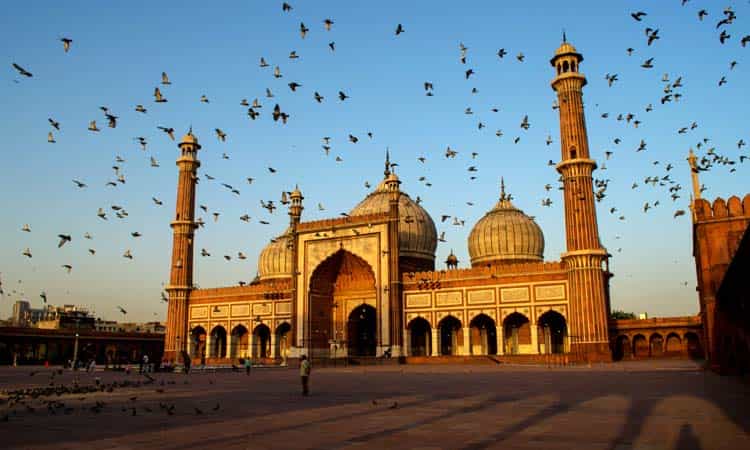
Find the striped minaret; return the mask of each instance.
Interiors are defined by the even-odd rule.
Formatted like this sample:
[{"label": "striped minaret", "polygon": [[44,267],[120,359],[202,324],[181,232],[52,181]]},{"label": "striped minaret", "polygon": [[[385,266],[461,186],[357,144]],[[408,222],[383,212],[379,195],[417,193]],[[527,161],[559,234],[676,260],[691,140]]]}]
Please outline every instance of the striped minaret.
[{"label": "striped minaret", "polygon": [[592,175],[597,166],[595,161],[590,158],[582,97],[582,89],[587,83],[585,76],[579,72],[579,65],[583,58],[563,36],[563,42],[550,62],[557,72],[551,84],[558,96],[560,123],[561,160],[556,167],[563,179],[567,252],[561,256],[568,270],[569,294],[568,332],[571,353],[585,357],[590,361],[611,361],[608,326],[609,311],[608,284],[608,253],[600,242],[596,214]]},{"label": "striped minaret", "polygon": [[194,232],[197,225],[195,221],[195,205],[197,174],[197,170],[200,164],[197,158],[198,151],[201,147],[191,130],[182,139],[178,145],[181,153],[176,162],[179,171],[176,204],[176,212],[175,217],[171,224],[173,231],[173,249],[170,273],[170,283],[165,289],[168,294],[168,308],[165,341],[165,357],[170,361],[181,363],[180,353],[188,348],[188,306],[190,293],[193,288],[193,260]]}]

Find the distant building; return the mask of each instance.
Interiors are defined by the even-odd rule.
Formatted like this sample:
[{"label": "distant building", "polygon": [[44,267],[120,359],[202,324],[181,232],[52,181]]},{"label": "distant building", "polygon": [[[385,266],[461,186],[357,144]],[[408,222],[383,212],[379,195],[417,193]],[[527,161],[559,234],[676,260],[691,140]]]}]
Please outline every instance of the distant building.
[{"label": "distant building", "polygon": [[117,332],[119,329],[118,322],[114,321],[99,319],[97,318],[95,322],[95,330],[101,332]]},{"label": "distant building", "polygon": [[30,302],[23,300],[19,300],[14,303],[13,307],[13,311],[11,321],[15,326],[25,326],[27,315],[30,310]]},{"label": "distant building", "polygon": [[117,331],[121,332],[134,333],[166,333],[166,326],[158,322],[147,322],[145,323],[121,323],[117,324]]}]

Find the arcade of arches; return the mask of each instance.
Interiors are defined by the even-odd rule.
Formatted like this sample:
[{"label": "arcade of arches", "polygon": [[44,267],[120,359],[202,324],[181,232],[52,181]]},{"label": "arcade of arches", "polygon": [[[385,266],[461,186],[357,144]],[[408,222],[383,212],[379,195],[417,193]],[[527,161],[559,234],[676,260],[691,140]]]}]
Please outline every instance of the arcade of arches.
[{"label": "arcade of arches", "polygon": [[273,333],[267,325],[259,323],[251,333],[245,325],[238,324],[228,334],[224,327],[220,325],[214,327],[209,335],[202,326],[195,327],[191,330],[188,351],[191,358],[198,363],[205,364],[207,360],[254,358],[258,359],[271,358],[284,355],[289,346],[289,333],[292,327],[286,322],[282,322]]},{"label": "arcade of arches", "polygon": [[682,357],[687,355],[692,358],[702,358],[704,354],[698,333],[691,331],[681,333],[673,331],[665,335],[655,332],[649,334],[638,333],[632,336],[624,335],[618,336],[615,342],[614,355],[615,360],[648,358],[655,357]]},{"label": "arcade of arches", "polygon": [[536,325],[532,328],[529,319],[524,315],[518,312],[508,315],[499,327],[489,315],[481,313],[474,316],[469,322],[467,328],[455,315],[445,315],[434,329],[424,317],[417,317],[408,322],[407,335],[408,356],[493,355],[554,354],[565,353],[568,348],[567,325],[564,317],[556,311],[550,310],[540,316]]}]

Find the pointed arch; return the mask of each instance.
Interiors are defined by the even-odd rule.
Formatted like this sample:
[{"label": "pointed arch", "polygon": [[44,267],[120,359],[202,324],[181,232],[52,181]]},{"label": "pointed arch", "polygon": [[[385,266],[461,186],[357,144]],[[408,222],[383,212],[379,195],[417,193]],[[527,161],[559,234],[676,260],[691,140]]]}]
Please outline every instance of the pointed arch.
[{"label": "pointed arch", "polygon": [[474,355],[493,355],[497,354],[497,338],[496,323],[491,317],[484,313],[480,313],[475,316],[469,324],[470,332],[470,353]]},{"label": "pointed arch", "polygon": [[441,319],[438,325],[439,349],[441,355],[458,355],[463,344],[463,335],[461,332],[462,325],[460,320],[453,315],[449,314]]},{"label": "pointed arch", "polygon": [[[309,316],[306,325],[309,329],[306,338],[310,340],[309,347],[325,352],[331,351],[332,343],[338,345],[348,341],[346,335],[350,332],[349,325],[352,298],[362,299],[362,304],[375,302],[377,296],[375,272],[366,260],[346,249],[340,248],[325,259],[314,269],[309,282]],[[373,318],[373,324],[378,321]],[[372,342],[378,342],[375,337]],[[378,333],[376,328],[373,332]]]},{"label": "pointed arch", "polygon": [[409,356],[428,356],[432,354],[432,329],[430,324],[424,317],[415,317],[408,323],[407,327],[409,339]]},{"label": "pointed arch", "polygon": [[224,358],[228,355],[226,354],[227,346],[227,332],[223,325],[217,325],[211,330],[210,343],[209,356],[213,358]]}]

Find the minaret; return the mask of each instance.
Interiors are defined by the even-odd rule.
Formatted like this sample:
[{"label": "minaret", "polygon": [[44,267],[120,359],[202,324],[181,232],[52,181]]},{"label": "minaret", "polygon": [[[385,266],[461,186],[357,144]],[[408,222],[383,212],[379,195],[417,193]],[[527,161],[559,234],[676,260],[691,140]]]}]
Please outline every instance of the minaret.
[{"label": "minaret", "polygon": [[190,293],[193,288],[193,260],[194,230],[198,227],[194,220],[195,214],[195,201],[197,177],[197,170],[200,164],[197,158],[197,152],[201,147],[191,129],[182,139],[178,146],[181,152],[176,162],[179,171],[175,219],[170,223],[173,230],[173,250],[170,274],[170,283],[165,289],[168,294],[168,307],[165,342],[165,357],[169,360],[175,362],[181,362],[180,353],[188,348],[187,344],[188,336],[188,306]]},{"label": "minaret", "polygon": [[579,65],[583,58],[563,35],[563,43],[556,51],[550,63],[556,70],[556,76],[550,84],[557,93],[559,108],[562,157],[556,168],[563,178],[567,251],[561,256],[568,270],[569,298],[568,332],[571,344],[570,352],[577,355],[584,355],[590,361],[611,361],[608,325],[609,312],[608,285],[609,273],[605,268],[608,256],[606,249],[600,243],[596,215],[592,173],[597,166],[595,161],[590,158],[581,89],[586,85],[586,78],[579,71]]},{"label": "minaret", "polygon": [[291,342],[296,344],[297,340],[298,321],[296,303],[297,301],[297,288],[298,262],[297,229],[300,222],[303,208],[302,203],[303,197],[301,192],[296,185],[295,190],[291,193],[290,198],[289,217],[290,215],[290,233],[288,243],[290,247],[292,258],[291,289],[292,307],[291,305],[292,317]]},{"label": "minaret", "polygon": [[401,356],[401,351],[403,334],[402,325],[400,269],[399,268],[399,222],[400,180],[391,170],[388,149],[386,155],[384,175],[386,187],[389,195],[388,251],[388,265],[389,281],[384,295],[388,300],[390,315],[390,331],[389,342],[393,356]]},{"label": "minaret", "polygon": [[696,220],[695,201],[701,198],[701,187],[698,174],[699,171],[697,165],[697,159],[691,147],[687,160],[691,170],[692,187],[693,191],[691,197],[689,206],[691,211],[691,215],[694,223]]}]

